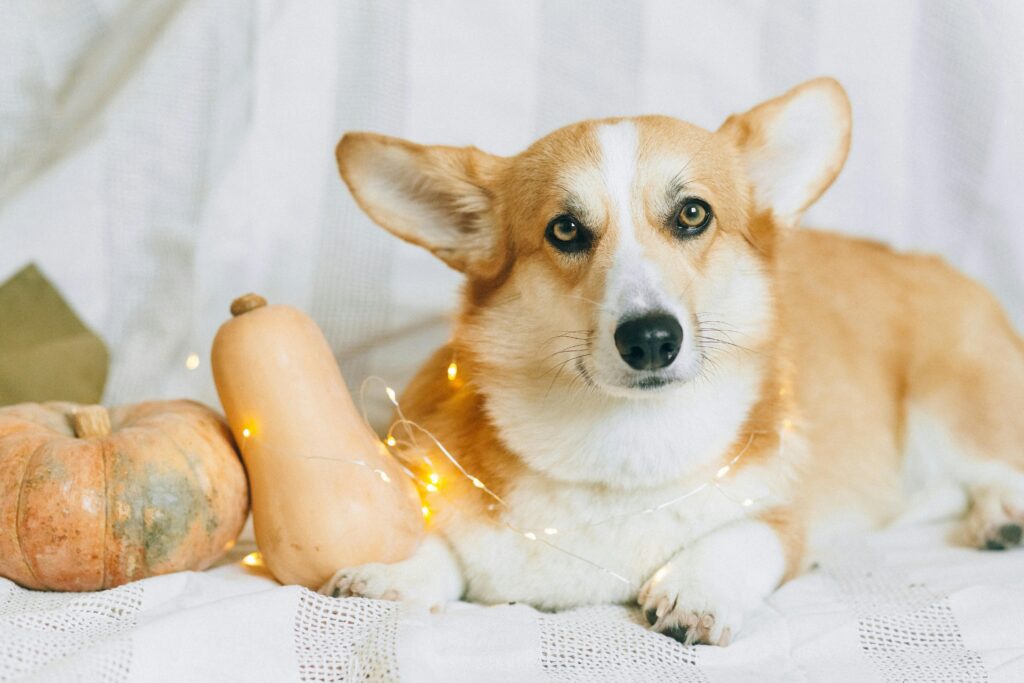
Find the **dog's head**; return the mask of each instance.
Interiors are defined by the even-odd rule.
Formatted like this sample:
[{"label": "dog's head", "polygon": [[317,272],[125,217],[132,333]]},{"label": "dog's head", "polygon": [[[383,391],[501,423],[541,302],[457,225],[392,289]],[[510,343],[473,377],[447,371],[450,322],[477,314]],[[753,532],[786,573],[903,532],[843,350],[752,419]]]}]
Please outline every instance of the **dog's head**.
[{"label": "dog's head", "polygon": [[423,246],[469,278],[463,330],[474,352],[491,371],[548,386],[555,374],[614,396],[643,397],[664,392],[693,380],[705,369],[716,348],[733,344],[749,347],[768,332],[772,315],[771,289],[766,267],[777,228],[791,224],[835,179],[849,150],[850,108],[842,88],[832,79],[817,79],[727,121],[715,133],[663,116],[587,121],[556,130],[515,157],[497,157],[473,148],[424,146],[369,133],[348,133],[336,149],[340,171],[359,204],[377,223],[404,239]]}]

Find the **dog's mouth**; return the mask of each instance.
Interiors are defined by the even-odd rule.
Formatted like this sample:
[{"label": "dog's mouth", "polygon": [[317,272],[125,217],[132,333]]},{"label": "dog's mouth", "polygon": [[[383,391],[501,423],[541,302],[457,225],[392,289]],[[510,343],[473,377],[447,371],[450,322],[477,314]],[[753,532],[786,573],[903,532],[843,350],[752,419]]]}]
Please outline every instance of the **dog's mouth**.
[{"label": "dog's mouth", "polygon": [[678,378],[657,376],[651,376],[647,377],[643,377],[635,381],[630,388],[647,391],[648,390],[654,390],[669,386],[678,382]]},{"label": "dog's mouth", "polygon": [[578,358],[574,365],[574,370],[587,387],[618,396],[627,395],[635,396],[655,394],[686,382],[684,377],[663,372],[651,373],[629,379],[620,383],[610,384],[597,380],[588,367],[584,358]]}]

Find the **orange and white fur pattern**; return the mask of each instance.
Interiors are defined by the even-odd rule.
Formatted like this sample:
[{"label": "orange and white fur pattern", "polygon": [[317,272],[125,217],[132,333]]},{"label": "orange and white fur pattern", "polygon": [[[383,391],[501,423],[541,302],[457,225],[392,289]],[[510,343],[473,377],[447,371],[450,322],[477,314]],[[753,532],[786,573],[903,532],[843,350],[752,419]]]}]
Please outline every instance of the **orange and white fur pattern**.
[{"label": "orange and white fur pattern", "polygon": [[[453,339],[428,362],[400,400],[406,416],[427,429],[507,504],[502,507],[453,469],[442,470],[438,493],[428,494],[428,535],[414,556],[394,565],[374,564],[340,570],[322,589],[325,594],[397,599],[433,606],[460,598],[487,603],[518,601],[548,610],[608,602],[638,602],[654,629],[686,642],[725,644],[742,628],[743,618],[787,578],[802,572],[818,539],[838,531],[876,526],[902,513],[925,493],[950,486],[965,493],[966,514],[956,540],[974,547],[1002,548],[1019,544],[1024,516],[1024,346],[991,294],[935,257],[896,253],[876,243],[797,227],[802,213],[836,178],[848,154],[851,125],[849,101],[838,82],[818,78],[726,121],[715,133],[663,115],[586,121],[557,130],[514,157],[497,157],[476,149],[418,145],[370,133],[348,133],[336,149],[342,176],[362,208],[385,229],[432,252],[467,277]],[[643,513],[709,482],[715,482],[680,502]],[[522,529],[547,529],[556,534],[531,541]],[[445,369],[457,358],[458,376],[450,382]],[[868,211],[858,219],[885,219]]]}]

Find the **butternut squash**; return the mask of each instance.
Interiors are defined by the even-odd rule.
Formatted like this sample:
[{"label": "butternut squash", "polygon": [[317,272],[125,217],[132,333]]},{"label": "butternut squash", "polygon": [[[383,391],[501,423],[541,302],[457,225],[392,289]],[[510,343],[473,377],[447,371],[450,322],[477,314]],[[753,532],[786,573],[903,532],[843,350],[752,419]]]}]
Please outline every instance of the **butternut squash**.
[{"label": "butternut squash", "polygon": [[340,568],[371,562],[391,563],[407,558],[416,549],[424,527],[416,489],[355,408],[328,343],[315,323],[299,310],[283,305],[267,305],[263,297],[248,295],[235,300],[231,307],[233,318],[221,326],[212,346],[212,365],[217,391],[248,470],[256,539],[266,567],[280,582],[318,588]]}]

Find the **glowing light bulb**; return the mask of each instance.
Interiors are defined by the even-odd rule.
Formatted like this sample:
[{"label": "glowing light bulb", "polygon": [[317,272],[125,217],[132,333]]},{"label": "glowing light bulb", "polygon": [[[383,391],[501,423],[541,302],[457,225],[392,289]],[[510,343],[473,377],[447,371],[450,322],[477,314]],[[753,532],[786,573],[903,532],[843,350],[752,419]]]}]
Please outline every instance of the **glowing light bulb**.
[{"label": "glowing light bulb", "polygon": [[526,532],[523,534],[527,539],[532,540],[536,540],[537,538],[536,534],[532,532]]},{"label": "glowing light bulb", "polygon": [[421,509],[423,517],[425,518],[429,517],[430,513],[430,509],[426,506],[422,506]]},{"label": "glowing light bulb", "polygon": [[385,442],[386,443],[388,447],[393,447],[397,444],[396,440],[392,435],[388,435]]},{"label": "glowing light bulb", "polygon": [[722,478],[728,473],[730,469],[730,465],[725,465],[718,470],[716,474],[716,478]]},{"label": "glowing light bulb", "polygon": [[471,477],[471,480],[474,486],[481,489],[485,488],[485,486],[483,482],[475,477]]},{"label": "glowing light bulb", "polygon": [[429,475],[429,479],[432,484],[438,484],[440,478],[438,474],[436,473],[432,473]]},{"label": "glowing light bulb", "polygon": [[263,560],[262,555],[259,551],[250,553],[244,557],[241,561],[242,564],[248,567],[263,567]]},{"label": "glowing light bulb", "polygon": [[385,390],[387,396],[392,403],[397,406],[398,404],[396,396],[394,389],[389,386]]},{"label": "glowing light bulb", "polygon": [[426,490],[432,493],[437,492],[438,490],[437,486],[431,483],[425,486]]},{"label": "glowing light bulb", "polygon": [[251,435],[251,430],[248,428],[243,428],[242,433],[243,438],[249,438]]},{"label": "glowing light bulb", "polygon": [[380,477],[384,482],[391,482],[390,478],[387,473],[382,470],[378,469],[377,469],[375,470],[374,470]]},{"label": "glowing light bulb", "polygon": [[457,378],[458,368],[457,363],[453,360],[449,365],[447,369],[447,377],[449,381],[453,381]]},{"label": "glowing light bulb", "polygon": [[200,358],[198,354],[192,353],[186,358],[185,365],[188,370],[195,370],[200,364]]},{"label": "glowing light bulb", "polygon": [[554,535],[558,533],[558,530],[555,528],[550,528],[550,527],[544,529],[544,533],[548,535]]}]

